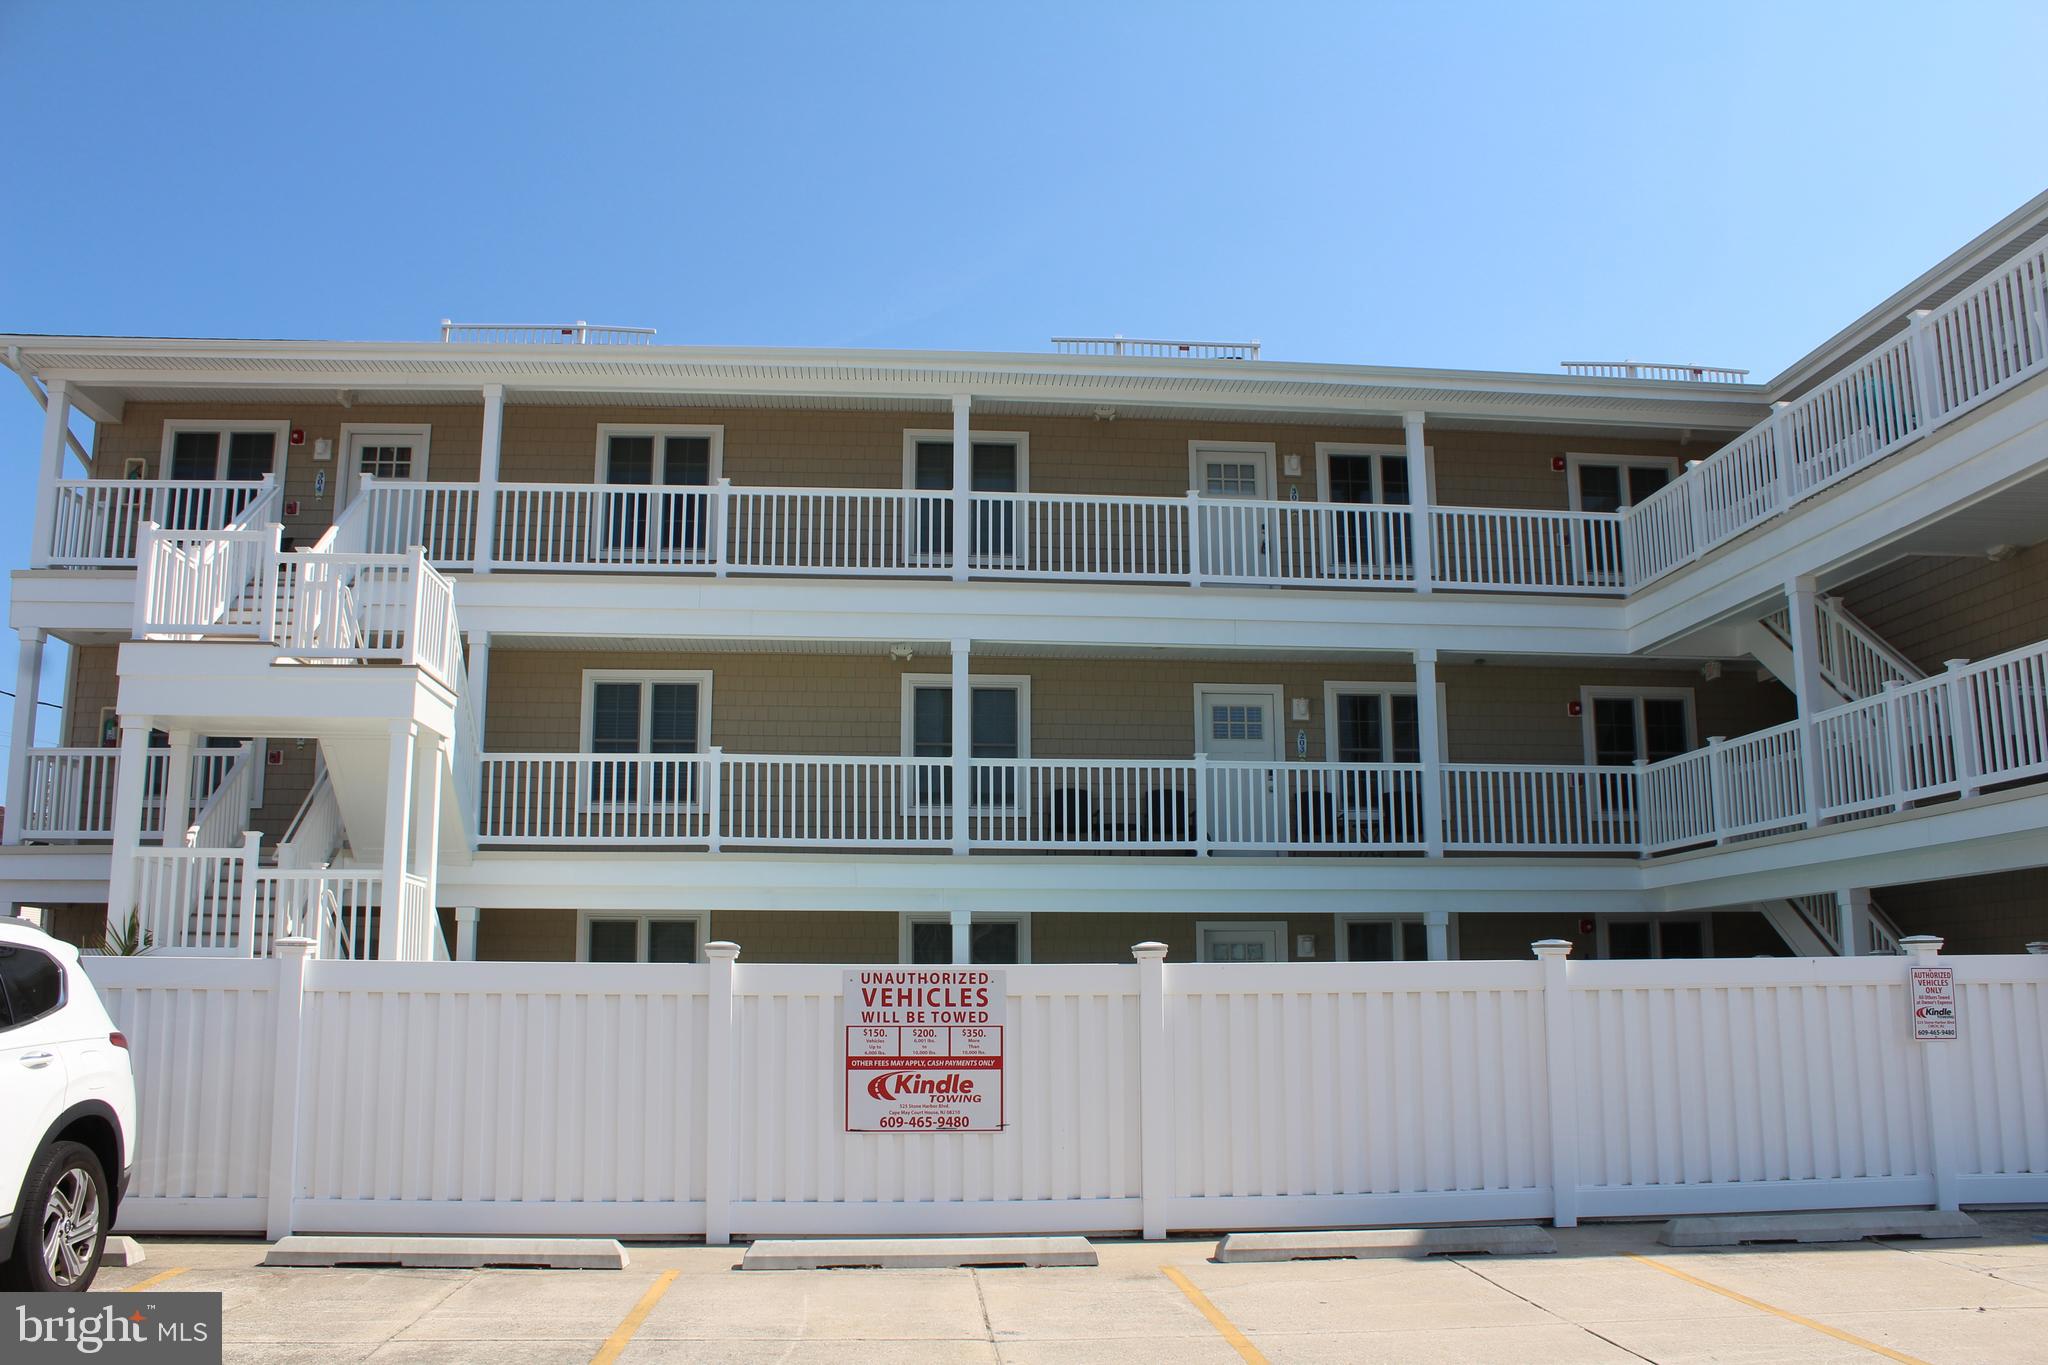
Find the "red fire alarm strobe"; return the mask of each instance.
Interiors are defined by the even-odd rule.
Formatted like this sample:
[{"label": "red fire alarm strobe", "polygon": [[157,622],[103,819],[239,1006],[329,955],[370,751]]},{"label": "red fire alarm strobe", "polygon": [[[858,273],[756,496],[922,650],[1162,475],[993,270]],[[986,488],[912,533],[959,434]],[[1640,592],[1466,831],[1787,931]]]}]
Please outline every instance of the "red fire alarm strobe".
[{"label": "red fire alarm strobe", "polygon": [[267,751],[267,765],[272,766],[282,766],[284,762],[284,753],[282,749],[272,748]]},{"label": "red fire alarm strobe", "polygon": [[297,516],[299,513],[299,504],[297,500],[291,500],[285,502],[283,506],[285,516]]},{"label": "red fire alarm strobe", "polygon": [[289,439],[289,444],[294,447],[301,446],[305,443],[305,433],[304,429],[294,427],[290,430]]},{"label": "red fire alarm strobe", "polygon": [[1551,467],[1554,472],[1564,472],[1567,467],[1567,462],[1565,457],[1561,456],[1554,456],[1551,461]]},{"label": "red fire alarm strobe", "polygon": [[1589,917],[1584,917],[1579,921],[1578,930],[1582,935],[1589,935],[1595,933],[1596,927],[1595,920]]},{"label": "red fire alarm strobe", "polygon": [[1579,701],[1576,700],[1568,702],[1567,711],[1569,717],[1578,718],[1582,716],[1583,712],[1583,704]]}]

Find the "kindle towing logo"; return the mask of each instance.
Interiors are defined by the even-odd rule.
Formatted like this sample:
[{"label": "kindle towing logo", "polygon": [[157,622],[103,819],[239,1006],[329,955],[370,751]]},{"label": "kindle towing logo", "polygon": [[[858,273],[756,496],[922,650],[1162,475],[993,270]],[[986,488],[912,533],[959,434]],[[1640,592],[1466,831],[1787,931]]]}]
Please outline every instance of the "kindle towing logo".
[{"label": "kindle towing logo", "polygon": [[888,1101],[907,1096],[926,1096],[947,1098],[958,1102],[979,1103],[982,1097],[974,1092],[974,1082],[963,1074],[951,1073],[936,1077],[920,1071],[890,1071],[876,1074],[867,1081],[867,1093],[878,1101]]}]

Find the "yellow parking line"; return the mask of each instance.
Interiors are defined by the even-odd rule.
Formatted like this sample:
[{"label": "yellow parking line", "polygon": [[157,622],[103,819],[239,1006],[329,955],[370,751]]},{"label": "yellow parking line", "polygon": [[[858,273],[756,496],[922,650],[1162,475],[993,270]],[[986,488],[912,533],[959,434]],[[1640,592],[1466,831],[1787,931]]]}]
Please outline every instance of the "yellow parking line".
[{"label": "yellow parking line", "polygon": [[678,1276],[679,1270],[671,1269],[663,1272],[629,1312],[592,1358],[591,1365],[606,1365],[618,1359],[644,1322]]},{"label": "yellow parking line", "polygon": [[1630,1254],[1630,1258],[1679,1279],[1722,1296],[1905,1365],[1929,1365],[1921,1359],[1883,1346],[1795,1313],[1776,1307],[1648,1257]]},{"label": "yellow parking line", "polygon": [[176,1267],[153,1274],[119,1292],[137,1292],[153,1288],[175,1277],[187,1273],[188,1267]]},{"label": "yellow parking line", "polygon": [[1177,1268],[1164,1265],[1161,1272],[1176,1285],[1197,1309],[1249,1365],[1269,1365],[1267,1359],[1231,1321]]}]

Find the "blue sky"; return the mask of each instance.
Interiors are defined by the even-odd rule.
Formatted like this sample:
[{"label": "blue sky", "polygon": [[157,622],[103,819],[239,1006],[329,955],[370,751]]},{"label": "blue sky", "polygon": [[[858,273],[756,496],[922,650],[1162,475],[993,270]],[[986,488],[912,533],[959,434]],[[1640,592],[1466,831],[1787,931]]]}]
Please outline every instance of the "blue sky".
[{"label": "blue sky", "polygon": [[[0,88],[14,117],[0,234],[0,331],[429,340],[440,317],[651,324],[666,342],[1040,350],[1057,333],[1258,338],[1275,358],[1548,371],[1562,358],[1635,357],[1777,370],[2043,187],[2036,140],[2048,6],[1960,4],[1523,6],[1310,4],[157,5],[0,1]],[[0,428],[21,493],[30,489],[41,417],[16,381],[0,375]],[[7,568],[25,565],[29,499],[0,499]],[[60,698],[62,649],[50,650],[44,697]],[[13,687],[13,632],[0,643],[0,686]]]}]

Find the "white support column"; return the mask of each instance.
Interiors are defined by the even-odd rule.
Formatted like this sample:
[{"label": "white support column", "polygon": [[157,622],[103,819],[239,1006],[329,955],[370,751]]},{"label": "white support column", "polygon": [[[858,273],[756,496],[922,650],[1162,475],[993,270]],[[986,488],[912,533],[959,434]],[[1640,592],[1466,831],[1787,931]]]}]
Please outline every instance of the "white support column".
[{"label": "white support column", "polygon": [[1403,415],[1404,441],[1408,467],[1412,526],[1411,549],[1415,590],[1419,593],[1432,593],[1434,584],[1433,529],[1433,491],[1430,486],[1424,438],[1424,413],[1410,412]]},{"label": "white support column", "polygon": [[953,536],[951,577],[955,581],[967,581],[973,537],[971,491],[972,475],[972,448],[970,424],[971,398],[966,394],[958,394],[952,398],[952,519]]},{"label": "white support column", "polygon": [[1437,652],[1432,646],[1414,650],[1414,668],[1417,703],[1418,739],[1422,768],[1422,810],[1424,850],[1427,856],[1439,858],[1444,855],[1442,718],[1440,712],[1436,670]]},{"label": "white support column", "polygon": [[1825,705],[1818,636],[1818,585],[1810,575],[1790,580],[1785,587],[1793,654],[1792,687],[1798,706],[1801,777],[1807,827],[1818,827],[1820,820],[1821,768],[1819,748],[1814,736],[1814,718]]},{"label": "white support column", "polygon": [[[1952,1100],[1950,1067],[1955,1044],[1950,1040],[1920,1040],[1911,1043],[1921,1052],[1924,1089],[1928,1112],[1929,1163],[1934,1184],[1935,1207],[1950,1212],[1960,1207],[1956,1191],[1958,1142],[1954,1130],[1956,1107]],[[1900,940],[1909,973],[1904,979],[1910,984],[1912,968],[1934,968],[1945,939],[1931,935],[1911,935]],[[1908,983],[1906,997],[1910,1001],[1911,987]],[[1967,1018],[1961,1026],[1970,1027]]]},{"label": "white support column", "polygon": [[438,914],[438,855],[443,782],[450,749],[448,738],[431,733],[417,782],[419,807],[416,822],[414,861],[416,874],[424,878],[427,892],[426,909],[429,916]]},{"label": "white support column", "polygon": [[971,961],[972,910],[964,908],[954,908],[949,911],[951,958],[952,965],[969,965]]},{"label": "white support column", "polygon": [[122,717],[120,723],[120,750],[117,768],[108,881],[108,926],[121,928],[134,905],[136,858],[140,846],[142,810],[146,788],[146,768],[151,717]]},{"label": "white support column", "polygon": [[1961,671],[1969,665],[1968,659],[1950,659],[1945,661],[1946,672],[1942,675],[1947,685],[1950,731],[1953,738],[1955,770],[1961,797],[1968,798],[1980,795],[1982,766],[1976,710],[1970,679]]},{"label": "white support column", "polygon": [[1869,931],[1872,897],[1869,888],[1843,888],[1836,893],[1837,935],[1841,957],[1861,957],[1872,948],[1872,936]]},{"label": "white support column", "polygon": [[1576,1052],[1572,1037],[1573,1010],[1570,992],[1568,957],[1573,944],[1565,939],[1546,939],[1531,944],[1541,967],[1545,1024],[1545,1063],[1551,1147],[1551,1178],[1554,1227],[1576,1227],[1579,1173],[1576,1146],[1579,1116],[1576,1104]]},{"label": "white support column", "polygon": [[475,521],[474,573],[489,574],[493,567],[505,389],[501,384],[488,384],[483,387],[483,426]]},{"label": "white support column", "polygon": [[30,628],[19,631],[16,683],[5,793],[7,815],[3,840],[6,845],[18,845],[29,814],[28,778],[29,752],[34,746],[45,638],[41,630]]},{"label": "white support column", "polygon": [[173,729],[168,732],[164,781],[161,797],[161,844],[166,847],[183,846],[193,813],[191,801],[192,769],[196,736],[191,729]]},{"label": "white support column", "polygon": [[1162,1240],[1166,1234],[1166,1203],[1170,1193],[1174,1146],[1166,1039],[1164,968],[1167,945],[1154,940],[1133,945],[1131,950],[1137,966],[1139,989],[1139,1079],[1141,1236],[1147,1240]]},{"label": "white support column", "polygon": [[456,958],[460,961],[477,961],[477,945],[480,917],[480,908],[475,906],[456,907],[456,923],[457,931]]},{"label": "white support column", "polygon": [[721,940],[704,945],[710,981],[706,1035],[706,1132],[704,1145],[705,1241],[708,1246],[730,1244],[736,1097],[734,1090],[734,988],[739,944]]},{"label": "white support column", "polygon": [[487,717],[491,637],[489,631],[471,631],[469,637],[466,667],[468,688],[465,702],[470,707],[478,749],[488,750],[485,724]]},{"label": "white support column", "polygon": [[951,644],[950,697],[951,743],[951,848],[954,855],[965,856],[969,848],[971,801],[972,710],[971,706],[970,639],[954,639]]},{"label": "white support column", "polygon": [[1906,318],[1916,420],[1913,429],[1922,435],[1938,422],[1942,409],[1939,359],[1934,335],[1927,322],[1933,310],[1919,309],[1907,313]]},{"label": "white support column", "polygon": [[377,956],[381,960],[397,960],[400,949],[399,925],[414,797],[414,765],[417,725],[410,721],[395,721],[391,723],[387,765],[387,795]]},{"label": "white support column", "polygon": [[272,945],[278,973],[274,996],[272,1111],[269,1126],[269,1179],[266,1203],[266,1238],[274,1242],[292,1233],[293,1200],[297,1192],[298,1123],[302,1083],[303,998],[307,968],[317,946],[314,939],[287,935]]},{"label": "white support column", "polygon": [[1449,911],[1441,909],[1431,909],[1424,912],[1424,921],[1428,959],[1432,961],[1449,961],[1449,944],[1448,939]]},{"label": "white support column", "polygon": [[63,477],[63,463],[67,445],[68,421],[71,408],[66,380],[53,380],[47,384],[47,402],[38,469],[38,480],[29,563],[31,568],[49,567],[52,559],[52,539],[56,510],[55,484]]}]

